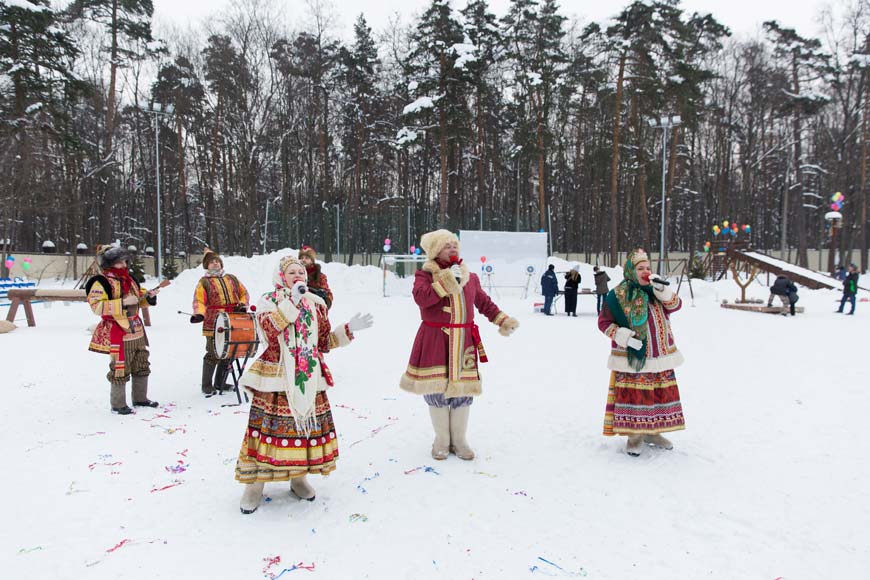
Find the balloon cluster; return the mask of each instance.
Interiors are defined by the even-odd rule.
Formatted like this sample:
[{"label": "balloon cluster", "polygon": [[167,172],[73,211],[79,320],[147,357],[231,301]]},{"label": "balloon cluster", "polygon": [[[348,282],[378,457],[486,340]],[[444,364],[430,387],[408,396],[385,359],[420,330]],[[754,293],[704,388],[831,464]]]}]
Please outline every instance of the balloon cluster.
[{"label": "balloon cluster", "polygon": [[420,248],[413,245],[411,245],[409,249],[409,253],[413,255],[419,255],[421,254],[421,250]]},{"label": "balloon cluster", "polygon": [[28,257],[25,257],[22,264],[22,268],[26,273],[31,268],[32,264],[32,258]]},{"label": "balloon cluster", "polygon": [[710,241],[706,241],[703,247],[705,253],[710,251],[711,246],[711,242]]},{"label": "balloon cluster", "polygon": [[751,233],[751,226],[748,224],[740,225],[736,223],[731,223],[727,220],[723,220],[721,228],[718,224],[714,224],[712,227],[713,234],[718,237],[721,233],[724,237],[729,235],[736,236],[741,231],[747,234]]},{"label": "balloon cluster", "polygon": [[6,259],[5,261],[5,265],[7,269],[11,270],[14,265],[15,261],[15,257],[13,255],[9,255]]},{"label": "balloon cluster", "polygon": [[385,238],[383,248],[384,252],[389,252],[391,249],[391,239],[389,238]]},{"label": "balloon cluster", "polygon": [[845,198],[841,192],[837,192],[831,196],[831,210],[839,212],[842,208],[845,200]]}]

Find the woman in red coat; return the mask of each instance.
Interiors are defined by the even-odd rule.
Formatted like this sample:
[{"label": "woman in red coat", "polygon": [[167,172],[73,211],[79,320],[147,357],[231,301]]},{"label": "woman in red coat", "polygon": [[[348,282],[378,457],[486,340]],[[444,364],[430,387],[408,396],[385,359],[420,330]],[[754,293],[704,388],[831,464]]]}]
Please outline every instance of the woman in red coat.
[{"label": "woman in red coat", "polygon": [[414,342],[409,363],[400,383],[402,390],[422,395],[428,405],[435,434],[431,457],[438,460],[446,459],[451,451],[464,460],[474,459],[474,453],[465,440],[470,406],[474,396],[481,395],[481,381],[477,363],[487,361],[474,316],[474,308],[497,326],[502,336],[509,336],[518,326],[517,320],[502,312],[483,290],[477,276],[469,272],[459,257],[459,239],[452,233],[444,229],[424,234],[420,244],[426,252],[428,260],[415,276],[413,296],[420,309],[422,321]]}]

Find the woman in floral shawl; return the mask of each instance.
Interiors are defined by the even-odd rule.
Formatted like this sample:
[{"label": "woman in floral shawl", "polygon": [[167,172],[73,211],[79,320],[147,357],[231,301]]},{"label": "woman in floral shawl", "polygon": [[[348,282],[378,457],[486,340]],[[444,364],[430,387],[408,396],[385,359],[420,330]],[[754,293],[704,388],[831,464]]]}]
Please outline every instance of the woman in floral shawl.
[{"label": "woman in floral shawl", "polygon": [[324,300],[306,290],[307,274],[304,266],[296,257],[285,257],[280,262],[273,276],[274,289],[261,298],[257,307],[257,318],[265,350],[243,375],[240,382],[253,394],[248,424],[235,471],[235,478],[245,485],[240,507],[244,514],[254,513],[259,505],[265,483],[291,480],[291,492],[301,499],[313,501],[316,494],[306,479],[308,473],[327,475],[334,470],[338,454],[337,439],[326,388],[333,385],[333,378],[323,358],[324,352],[351,343],[355,332],[372,326],[371,314],[358,315],[332,332]]},{"label": "woman in floral shawl", "polygon": [[640,248],[630,253],[624,268],[624,280],[608,293],[598,319],[599,328],[612,342],[608,365],[611,375],[605,414],[604,436],[624,435],[628,437],[626,453],[635,456],[641,455],[645,443],[665,449],[672,449],[674,445],[660,433],[684,429],[684,419],[674,369],[684,361],[675,345],[669,318],[670,314],[680,309],[681,300],[670,287],[651,278],[650,262],[646,253]]}]

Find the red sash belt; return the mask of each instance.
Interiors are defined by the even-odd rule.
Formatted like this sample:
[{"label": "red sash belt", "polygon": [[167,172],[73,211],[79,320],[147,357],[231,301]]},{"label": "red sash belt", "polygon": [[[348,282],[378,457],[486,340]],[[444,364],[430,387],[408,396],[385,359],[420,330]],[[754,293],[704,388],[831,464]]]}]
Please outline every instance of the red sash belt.
[{"label": "red sash belt", "polygon": [[478,326],[474,323],[442,323],[427,321],[422,321],[424,326],[436,328],[471,328],[472,341],[477,351],[481,363],[486,363],[488,360],[480,335]]},{"label": "red sash belt", "polygon": [[102,320],[111,322],[110,327],[110,357],[115,361],[114,376],[121,379],[125,374],[125,358],[124,337],[126,332],[122,326],[116,322],[115,317],[105,315],[101,317]]}]

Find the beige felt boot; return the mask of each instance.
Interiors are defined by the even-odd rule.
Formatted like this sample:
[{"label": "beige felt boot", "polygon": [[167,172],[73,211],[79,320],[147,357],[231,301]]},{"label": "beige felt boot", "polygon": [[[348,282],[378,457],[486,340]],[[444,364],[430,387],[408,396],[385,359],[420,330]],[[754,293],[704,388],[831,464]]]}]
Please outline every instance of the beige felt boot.
[{"label": "beige felt boot", "polygon": [[264,482],[255,482],[257,483],[246,484],[240,503],[240,509],[242,514],[251,514],[257,510],[262,497],[264,486]]},{"label": "beige felt boot", "polygon": [[448,406],[441,407],[429,406],[430,416],[435,434],[435,439],[432,446],[431,453],[433,458],[437,460],[443,460],[447,458],[449,454],[450,438],[450,410]]},{"label": "beige felt boot", "polygon": [[450,410],[450,439],[451,443],[450,450],[455,453],[458,458],[465,460],[474,460],[475,454],[467,442],[466,435],[470,410],[470,405],[455,408]]},{"label": "beige felt boot", "polygon": [[643,435],[629,435],[627,438],[626,453],[631,456],[640,456],[643,451],[644,444],[644,439]]},{"label": "beige felt boot", "polygon": [[645,435],[643,439],[645,443],[650,444],[656,447],[668,450],[672,450],[673,446],[672,442],[660,434],[653,434],[651,435]]},{"label": "beige felt boot", "polygon": [[301,500],[314,501],[315,497],[316,497],[314,488],[308,483],[306,474],[302,476],[291,479],[291,493]]}]

